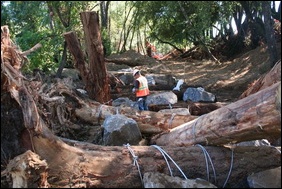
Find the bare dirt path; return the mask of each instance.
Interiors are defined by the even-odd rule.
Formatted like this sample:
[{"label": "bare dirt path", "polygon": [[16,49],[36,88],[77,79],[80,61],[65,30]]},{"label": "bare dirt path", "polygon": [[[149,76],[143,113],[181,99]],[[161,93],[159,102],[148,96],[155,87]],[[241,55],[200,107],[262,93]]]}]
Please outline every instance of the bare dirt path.
[{"label": "bare dirt path", "polygon": [[[265,46],[262,46],[237,56],[232,60],[219,63],[209,60],[205,60],[183,59],[177,58],[169,60],[155,61],[148,61],[148,64],[136,66],[144,72],[142,73],[169,74],[174,75],[176,79],[183,79],[187,85],[200,85],[204,87],[206,91],[211,92],[216,95],[219,102],[235,102],[238,98],[248,87],[253,82],[271,69],[268,62],[269,56]],[[136,56],[143,56],[135,53],[126,53],[124,56],[128,58],[136,59]],[[279,43],[278,48],[279,57],[281,57],[281,48]],[[123,66],[117,65],[118,70]],[[142,57],[143,61],[147,61],[147,59],[143,57]]]}]

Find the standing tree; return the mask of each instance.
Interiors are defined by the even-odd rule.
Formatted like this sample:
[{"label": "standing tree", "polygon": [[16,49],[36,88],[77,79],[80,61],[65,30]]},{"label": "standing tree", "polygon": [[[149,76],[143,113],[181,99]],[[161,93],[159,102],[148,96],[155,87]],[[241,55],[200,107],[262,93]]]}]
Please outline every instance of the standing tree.
[{"label": "standing tree", "polygon": [[110,98],[110,94],[109,83],[107,75],[107,72],[104,60],[104,54],[100,31],[99,20],[99,15],[95,12],[82,12],[80,14],[83,25],[85,35],[85,39],[86,47],[89,63],[89,73],[88,84],[86,84],[87,88],[87,92],[88,92],[90,97],[101,103],[109,102]]},{"label": "standing tree", "polygon": [[65,39],[68,45],[68,47],[73,56],[75,60],[74,67],[79,70],[87,92],[88,92],[89,97],[101,103],[106,103],[110,101],[110,97],[109,80],[104,60],[104,54],[103,47],[101,39],[100,31],[98,14],[95,12],[82,12],[80,14],[84,29],[85,35],[85,42],[88,58],[88,65],[85,61],[85,57],[80,45],[79,40],[76,35],[72,32],[68,32],[64,34]]},{"label": "standing tree", "polygon": [[275,38],[274,34],[273,23],[271,19],[271,12],[270,1],[262,1],[263,12],[264,18],[264,22],[265,32],[268,49],[268,50],[270,57],[270,64],[271,68],[273,67],[278,60],[278,56],[276,46]]}]

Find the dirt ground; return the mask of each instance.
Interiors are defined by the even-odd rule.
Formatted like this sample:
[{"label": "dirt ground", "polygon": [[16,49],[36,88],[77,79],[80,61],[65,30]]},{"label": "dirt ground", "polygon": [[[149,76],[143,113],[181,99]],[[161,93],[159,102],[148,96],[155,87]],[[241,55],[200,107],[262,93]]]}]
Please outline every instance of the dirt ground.
[{"label": "dirt ground", "polygon": [[[197,60],[189,58],[183,59],[176,57],[169,60],[152,61],[150,57],[145,56],[132,51],[119,56],[125,56],[122,58],[133,59],[138,59],[149,63],[133,67],[142,70],[143,75],[148,73],[165,74],[171,74],[177,79],[184,79],[184,82],[188,85],[200,85],[204,87],[206,91],[210,92],[216,95],[218,102],[235,102],[241,94],[247,89],[250,84],[270,70],[269,57],[267,50],[265,46],[262,46],[241,54],[232,60],[216,63],[215,61],[207,60]],[[128,66],[119,65],[114,66],[112,65],[107,67],[108,71],[112,71],[123,68],[128,68]],[[277,46],[278,54],[281,60],[281,41]]]}]

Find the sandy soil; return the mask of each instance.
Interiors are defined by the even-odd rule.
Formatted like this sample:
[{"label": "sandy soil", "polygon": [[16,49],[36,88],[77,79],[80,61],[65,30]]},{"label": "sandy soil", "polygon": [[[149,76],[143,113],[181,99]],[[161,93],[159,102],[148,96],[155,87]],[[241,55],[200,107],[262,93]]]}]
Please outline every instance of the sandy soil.
[{"label": "sandy soil", "polygon": [[[217,63],[215,61],[207,60],[182,59],[176,58],[170,60],[154,61],[148,61],[148,64],[133,67],[140,69],[145,73],[172,74],[177,79],[183,79],[187,85],[202,85],[205,89],[207,91],[211,92],[216,95],[219,102],[235,102],[241,94],[247,89],[250,84],[270,70],[269,57],[266,47],[262,46],[237,56],[234,60]],[[135,53],[127,53],[123,56],[134,59],[138,56],[142,56],[145,61],[144,55]],[[107,68],[110,70],[121,69],[123,65],[116,65],[116,67]],[[281,43],[277,45],[279,57],[281,58]],[[148,56],[147,59],[151,59]]]}]

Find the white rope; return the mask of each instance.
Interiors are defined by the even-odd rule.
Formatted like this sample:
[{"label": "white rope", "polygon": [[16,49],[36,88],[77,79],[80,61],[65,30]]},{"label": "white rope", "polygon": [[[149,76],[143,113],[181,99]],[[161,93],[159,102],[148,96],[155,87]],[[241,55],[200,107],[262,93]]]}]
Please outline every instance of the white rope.
[{"label": "white rope", "polygon": [[116,114],[119,114],[119,107],[114,108],[116,109]]},{"label": "white rope", "polygon": [[98,120],[101,116],[102,108],[103,104],[100,104],[99,108],[98,109],[98,114],[97,112],[98,115],[97,116]]},{"label": "white rope", "polygon": [[209,161],[211,164],[213,170],[215,182],[216,184],[216,175],[214,167],[211,159],[207,151],[202,145],[198,144],[195,145],[198,146],[202,149],[202,150],[204,154],[206,163],[207,172],[208,182],[209,180],[209,168],[207,158],[208,156]]},{"label": "white rope", "polygon": [[[195,144],[196,142],[196,136],[195,131],[195,127],[199,119],[199,117],[197,118],[196,119],[193,124],[192,129],[192,131]],[[200,115],[200,117],[201,117],[201,116]]]},{"label": "white rope", "polygon": [[280,153],[281,153],[281,150],[280,150],[276,147],[272,145],[270,146],[274,148]]},{"label": "white rope", "polygon": [[166,157],[162,149],[161,150],[158,146],[152,145],[152,146],[156,148],[160,151],[164,158],[166,162],[171,176],[173,176],[170,166]]},{"label": "white rope", "polygon": [[169,165],[165,156],[164,157],[164,153],[173,163],[178,169],[182,174],[186,180],[188,179],[181,169],[180,168],[173,160],[163,149],[156,145],[150,145],[156,148],[161,152],[165,159],[169,168],[171,175],[172,176],[173,176]]},{"label": "white rope", "polygon": [[169,104],[169,108],[172,109],[172,106],[170,102]]},{"label": "white rope", "polygon": [[234,154],[234,150],[235,149],[231,148],[232,155],[231,156],[231,163],[229,172],[225,182],[222,188],[224,188],[231,174],[231,171],[233,167],[233,161],[234,157],[233,159]]},{"label": "white rope", "polygon": [[131,154],[133,158],[133,165],[136,166],[137,166],[137,167],[141,181],[141,182],[143,186],[143,181],[142,176],[139,165],[137,159],[138,161],[138,156],[135,155],[132,149],[131,149],[129,144],[128,143],[126,144],[122,145],[126,147],[127,147],[127,148]]},{"label": "white rope", "polygon": [[172,122],[174,118],[176,115],[175,113],[172,113],[171,117],[168,124],[169,124],[168,128],[171,128],[172,124]]}]

